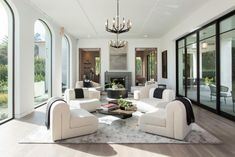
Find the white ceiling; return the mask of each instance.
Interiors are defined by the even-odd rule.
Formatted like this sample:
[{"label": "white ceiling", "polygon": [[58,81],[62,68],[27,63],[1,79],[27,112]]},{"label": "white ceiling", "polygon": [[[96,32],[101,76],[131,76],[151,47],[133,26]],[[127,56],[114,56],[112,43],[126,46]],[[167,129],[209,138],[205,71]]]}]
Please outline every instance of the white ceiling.
[{"label": "white ceiling", "polygon": [[[116,0],[30,0],[31,2],[50,17],[57,23],[65,28],[66,31],[78,38],[110,38],[115,36],[110,33],[106,32],[104,26],[105,22],[108,17],[110,21],[116,14]],[[124,33],[121,37],[130,38],[142,38],[147,36],[149,38],[158,38],[165,34],[170,29],[176,25],[188,15],[209,0],[120,0],[120,16],[132,21],[133,27],[128,33]]]}]

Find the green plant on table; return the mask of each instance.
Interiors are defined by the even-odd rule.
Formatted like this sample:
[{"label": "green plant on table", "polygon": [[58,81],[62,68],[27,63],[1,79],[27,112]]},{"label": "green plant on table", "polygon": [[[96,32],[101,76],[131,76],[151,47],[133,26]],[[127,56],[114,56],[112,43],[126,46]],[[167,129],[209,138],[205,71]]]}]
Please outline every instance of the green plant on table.
[{"label": "green plant on table", "polygon": [[121,98],[122,99],[118,99],[118,104],[120,108],[122,108],[126,109],[131,107],[132,105],[132,103],[126,100]]}]

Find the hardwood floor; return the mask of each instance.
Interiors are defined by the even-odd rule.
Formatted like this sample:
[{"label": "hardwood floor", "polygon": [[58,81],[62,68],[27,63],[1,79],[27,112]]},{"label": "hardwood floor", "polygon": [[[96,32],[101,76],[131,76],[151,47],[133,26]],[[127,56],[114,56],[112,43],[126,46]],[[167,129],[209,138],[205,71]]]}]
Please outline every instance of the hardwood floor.
[{"label": "hardwood floor", "polygon": [[165,157],[169,156],[180,157],[218,157],[223,157],[225,156],[230,157],[235,156],[235,123],[231,121],[212,113],[198,107],[194,106],[194,110],[196,118],[196,123],[214,135],[222,141],[223,141],[223,144],[152,144],[76,144],[18,144],[18,141],[32,131],[41,125],[44,125],[44,118],[45,106],[39,108],[33,113],[21,119],[11,121],[0,126],[0,156],[3,157],[71,157],[104,156],[118,156],[149,157],[158,156]]}]

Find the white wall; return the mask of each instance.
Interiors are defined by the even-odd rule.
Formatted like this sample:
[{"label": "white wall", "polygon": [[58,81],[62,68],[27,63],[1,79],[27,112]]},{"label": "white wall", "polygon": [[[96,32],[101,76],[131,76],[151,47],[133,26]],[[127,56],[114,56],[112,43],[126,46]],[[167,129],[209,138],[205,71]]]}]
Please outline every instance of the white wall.
[{"label": "white wall", "polygon": [[[110,71],[109,68],[109,44],[110,39],[82,39],[78,41],[78,48],[101,48],[101,82],[103,86],[104,84],[104,72],[106,71]],[[158,39],[149,39],[146,38],[142,39],[124,39],[128,41],[128,61],[127,65],[128,69],[125,71],[132,72],[132,85],[134,85],[135,81],[135,48],[158,48],[160,47],[160,43]],[[79,79],[79,71],[77,71],[77,79]],[[77,55],[77,61],[79,67],[79,61],[78,56],[80,55]]]},{"label": "white wall", "polygon": [[[168,79],[164,79],[160,76],[161,79],[159,81],[163,82],[169,85],[167,86],[174,89],[176,88],[176,80],[175,82],[176,74],[176,69],[175,56],[176,58],[175,51],[175,40],[191,32],[199,27],[204,25],[225,14],[235,8],[235,0],[210,0],[210,1],[206,3],[201,7],[194,12],[184,18],[186,19],[184,20],[177,25],[167,33],[161,38],[161,50],[159,51],[168,50]],[[161,75],[161,71],[159,74]]]},{"label": "white wall", "polygon": [[[61,66],[61,43],[62,37],[60,34],[60,27],[56,24],[49,18],[34,6],[30,5],[29,1],[23,0],[8,0],[14,12],[15,16],[15,117],[18,118],[28,114],[34,110],[34,52],[34,24],[36,20],[41,19],[47,23],[52,33],[52,56],[53,60],[52,67],[52,77],[53,81],[52,96],[61,96],[61,68],[57,68]],[[73,46],[77,44],[75,38],[69,35],[72,45],[72,56],[76,55],[76,50]],[[72,73],[71,82],[74,82],[76,76],[72,76],[76,74]],[[72,66],[76,67],[76,63],[72,59]]]}]

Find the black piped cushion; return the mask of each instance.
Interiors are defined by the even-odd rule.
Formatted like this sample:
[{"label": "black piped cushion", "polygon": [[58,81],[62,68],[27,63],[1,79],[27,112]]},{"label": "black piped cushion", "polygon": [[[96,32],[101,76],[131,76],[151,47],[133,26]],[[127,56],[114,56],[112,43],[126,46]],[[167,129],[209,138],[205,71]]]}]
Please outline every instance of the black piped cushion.
[{"label": "black piped cushion", "polygon": [[162,95],[164,90],[166,89],[163,88],[157,88],[154,90],[153,97],[156,98],[162,99]]},{"label": "black piped cushion", "polygon": [[75,98],[84,98],[84,96],[83,89],[81,88],[76,88],[74,89],[75,93]]},{"label": "black piped cushion", "polygon": [[84,80],[83,83],[83,87],[89,88],[92,87],[92,82],[89,80]]}]

